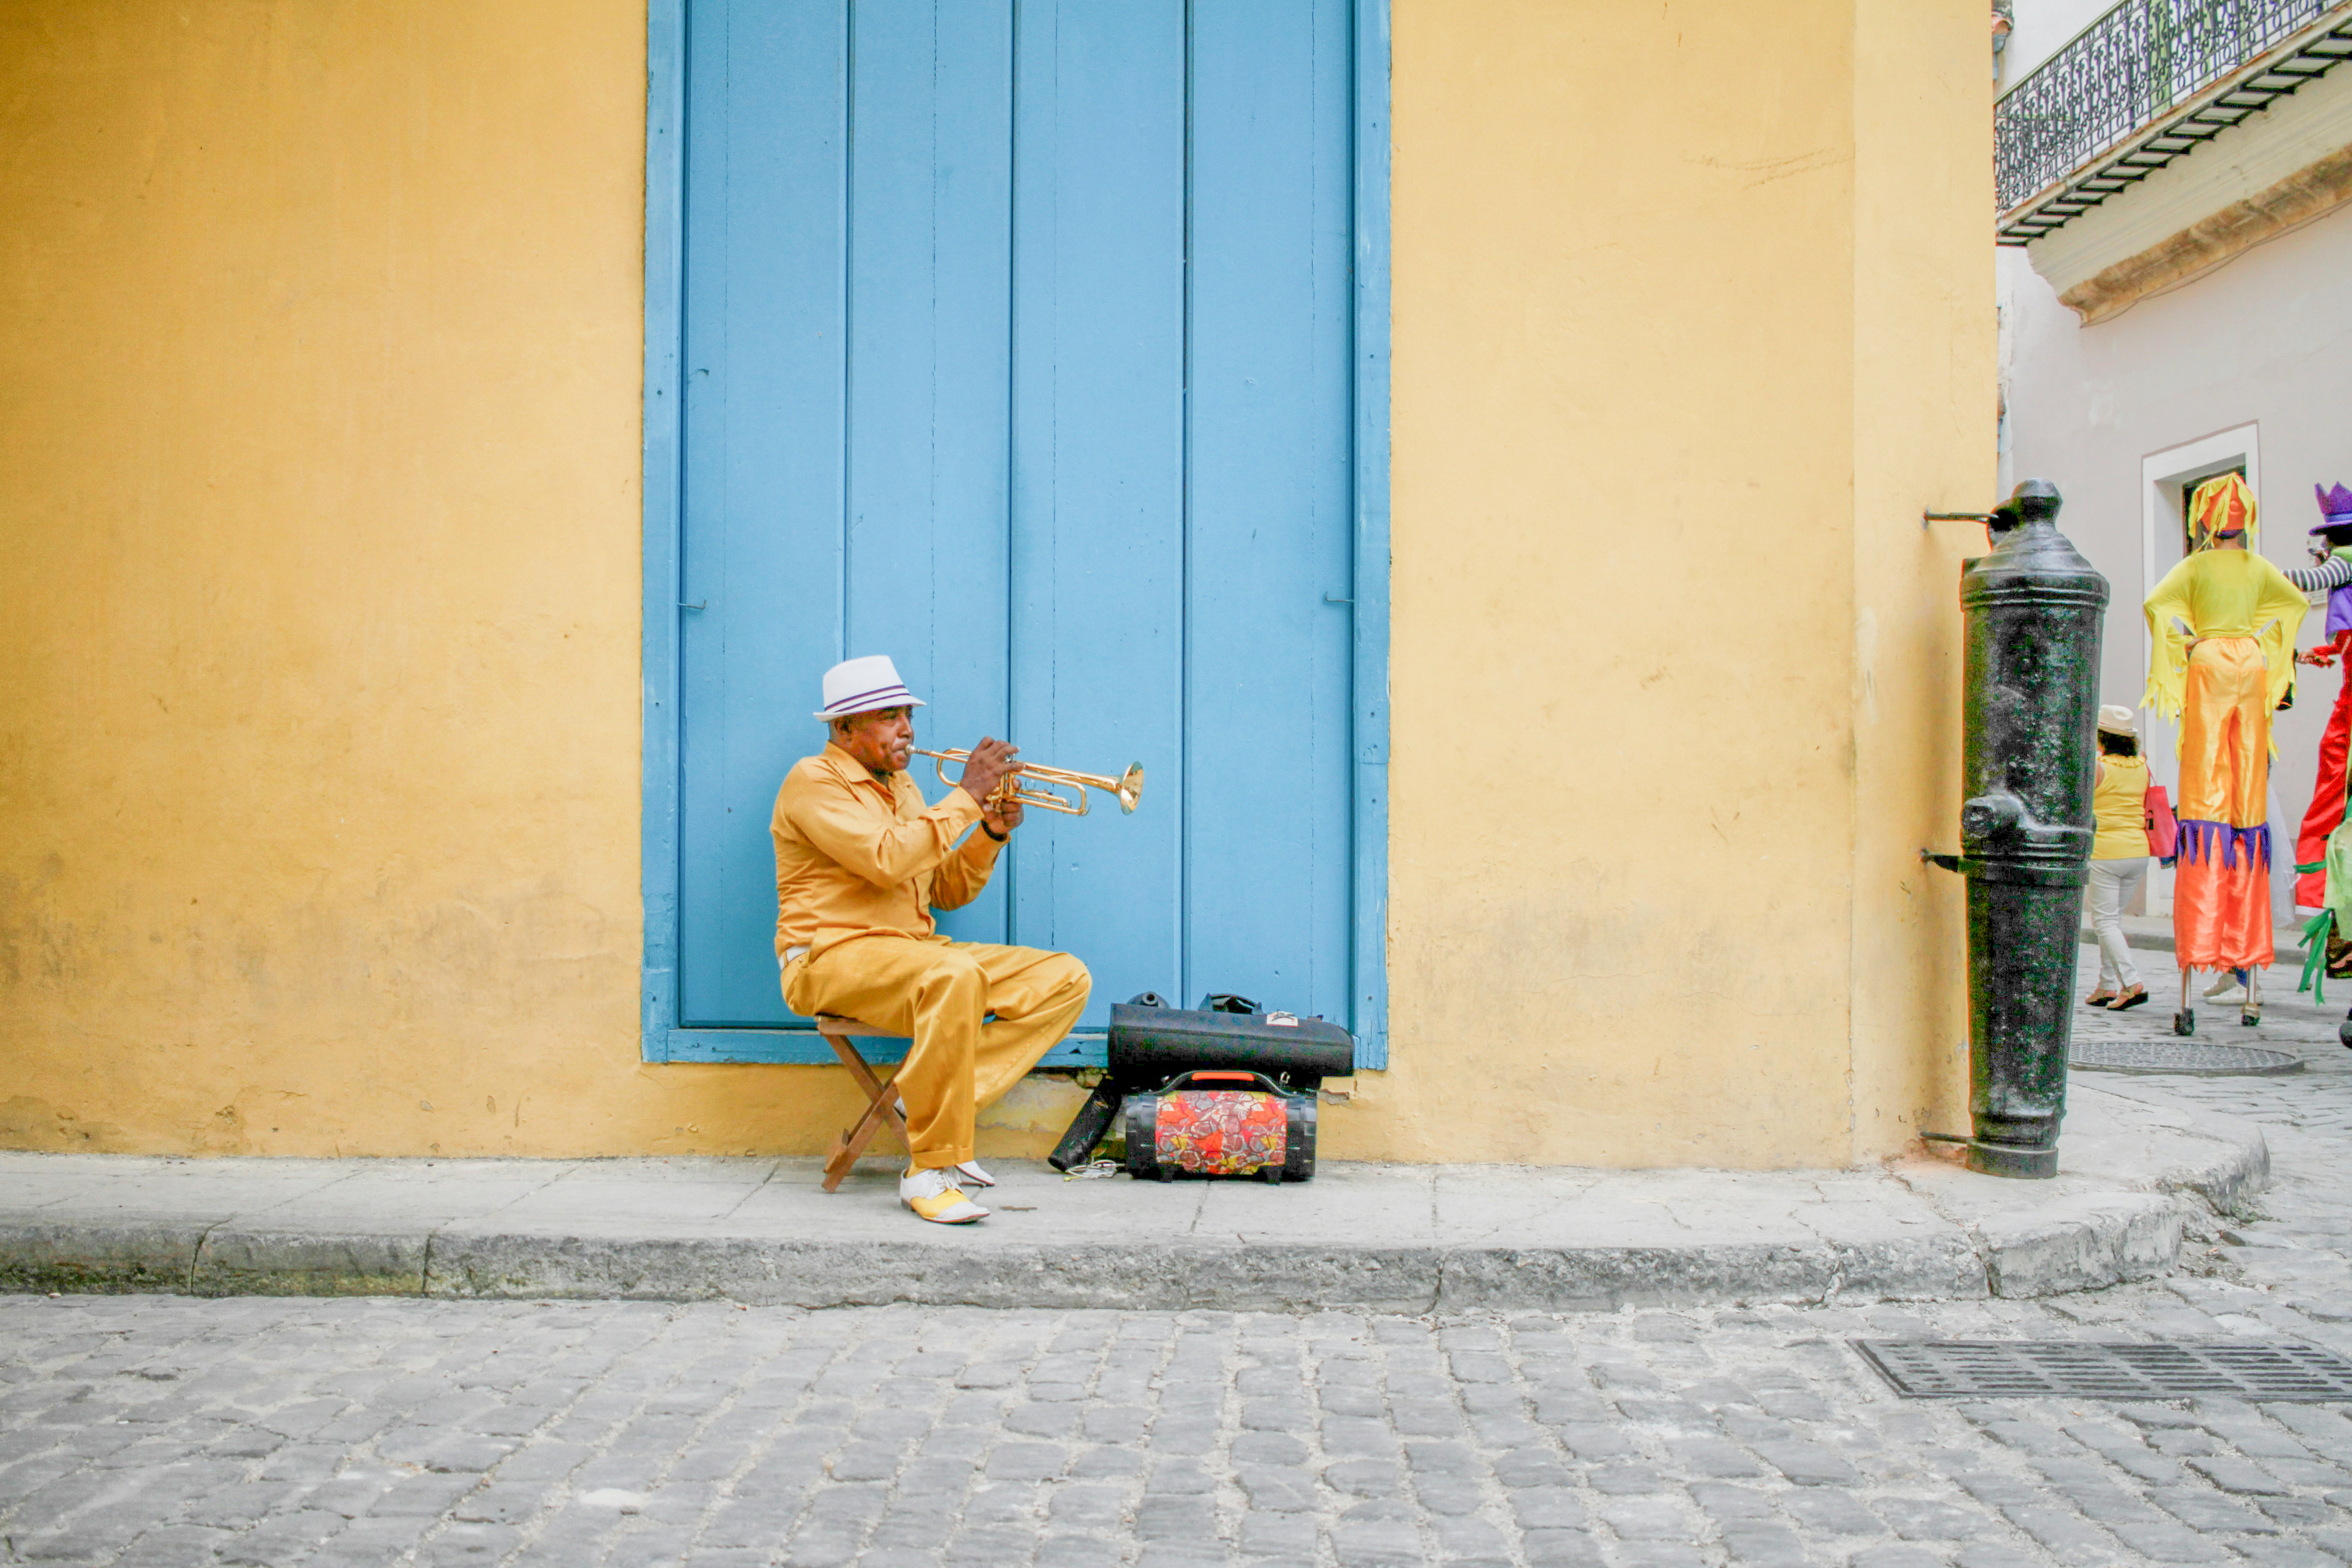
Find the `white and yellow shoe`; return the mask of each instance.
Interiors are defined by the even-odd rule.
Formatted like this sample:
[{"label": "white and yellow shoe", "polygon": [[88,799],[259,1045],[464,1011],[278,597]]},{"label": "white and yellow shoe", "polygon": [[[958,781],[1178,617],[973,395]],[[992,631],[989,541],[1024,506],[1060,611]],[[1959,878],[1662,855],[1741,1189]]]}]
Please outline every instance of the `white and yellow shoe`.
[{"label": "white and yellow shoe", "polygon": [[996,1179],[973,1159],[958,1164],[954,1168],[964,1178],[976,1186],[986,1187],[997,1185]]},{"label": "white and yellow shoe", "polygon": [[907,1171],[899,1180],[900,1199],[922,1219],[940,1224],[966,1224],[988,1218],[989,1211],[967,1198],[956,1181],[957,1172],[949,1167]]}]

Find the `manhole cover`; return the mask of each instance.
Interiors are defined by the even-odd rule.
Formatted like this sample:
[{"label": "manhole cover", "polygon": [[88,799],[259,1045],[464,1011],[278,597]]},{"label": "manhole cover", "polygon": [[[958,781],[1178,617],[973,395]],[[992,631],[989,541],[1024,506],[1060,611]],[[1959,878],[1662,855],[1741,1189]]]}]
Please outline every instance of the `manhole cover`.
[{"label": "manhole cover", "polygon": [[2276,1075],[2304,1071],[2305,1063],[2299,1055],[2284,1051],[2246,1047],[2200,1043],[2192,1039],[2157,1037],[2127,1040],[2077,1040],[2071,1044],[2069,1062],[2073,1068],[2116,1072],[2215,1075]]},{"label": "manhole cover", "polygon": [[2219,1395],[2257,1402],[2352,1402],[2352,1360],[2301,1343],[2229,1340],[2138,1342],[1857,1340],[1853,1346],[1906,1398],[1970,1397],[2067,1397],[2128,1400],[2165,1400]]}]

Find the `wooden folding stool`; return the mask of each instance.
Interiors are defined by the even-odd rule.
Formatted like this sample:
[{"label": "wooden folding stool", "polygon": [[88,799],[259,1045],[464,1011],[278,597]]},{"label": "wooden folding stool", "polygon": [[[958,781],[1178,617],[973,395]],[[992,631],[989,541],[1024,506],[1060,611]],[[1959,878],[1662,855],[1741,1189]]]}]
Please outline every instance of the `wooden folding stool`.
[{"label": "wooden folding stool", "polygon": [[860,1117],[838,1137],[824,1162],[822,1191],[835,1193],[886,1119],[897,1128],[902,1145],[908,1145],[905,1120],[898,1108],[895,1081],[898,1069],[893,1066],[888,1076],[879,1079],[850,1040],[864,1038],[892,1038],[894,1032],[844,1017],[818,1014],[815,1020],[819,1031],[870,1101]]}]

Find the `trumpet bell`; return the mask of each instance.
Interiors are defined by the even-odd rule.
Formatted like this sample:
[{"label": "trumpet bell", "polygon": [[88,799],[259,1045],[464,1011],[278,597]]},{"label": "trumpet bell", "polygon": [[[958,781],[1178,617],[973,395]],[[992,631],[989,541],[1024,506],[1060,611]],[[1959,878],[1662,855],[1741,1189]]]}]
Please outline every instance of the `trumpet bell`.
[{"label": "trumpet bell", "polygon": [[1113,791],[1124,812],[1130,814],[1137,810],[1144,785],[1145,772],[1139,762],[1131,764],[1118,780]]}]

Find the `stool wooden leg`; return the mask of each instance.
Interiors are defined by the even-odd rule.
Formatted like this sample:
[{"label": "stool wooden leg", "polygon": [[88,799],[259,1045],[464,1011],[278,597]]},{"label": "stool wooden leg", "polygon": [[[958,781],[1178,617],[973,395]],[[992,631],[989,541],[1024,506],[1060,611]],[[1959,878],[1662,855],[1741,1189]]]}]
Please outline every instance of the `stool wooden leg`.
[{"label": "stool wooden leg", "polygon": [[856,1160],[861,1156],[886,1117],[896,1126],[903,1143],[907,1136],[904,1119],[896,1107],[895,1069],[888,1079],[879,1079],[845,1037],[826,1033],[824,1037],[869,1099],[863,1115],[838,1137],[825,1160],[822,1191],[835,1192]]}]

